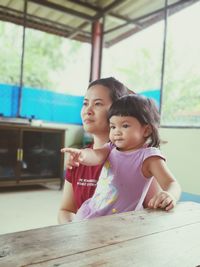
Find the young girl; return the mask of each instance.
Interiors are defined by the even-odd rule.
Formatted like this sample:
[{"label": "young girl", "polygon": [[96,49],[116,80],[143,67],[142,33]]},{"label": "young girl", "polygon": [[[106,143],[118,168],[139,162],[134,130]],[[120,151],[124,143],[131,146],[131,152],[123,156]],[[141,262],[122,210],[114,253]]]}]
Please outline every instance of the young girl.
[{"label": "young girl", "polygon": [[149,207],[159,207],[168,210],[172,209],[175,205],[180,196],[180,187],[173,176],[168,169],[165,163],[165,160],[158,148],[160,143],[158,132],[159,122],[159,114],[153,101],[144,97],[137,95],[131,95],[122,97],[113,103],[109,111],[108,115],[110,126],[110,139],[111,143],[106,144],[103,148],[95,149],[83,149],[81,150],[68,148],[64,148],[61,152],[68,152],[72,155],[75,164],[83,164],[88,166],[101,164],[106,161],[105,166],[107,167],[106,171],[102,172],[94,194],[91,198],[85,201],[80,208],[75,216],[75,220],[90,218],[100,216],[134,210],[142,209],[142,204],[154,176],[163,190],[156,195],[150,200]]}]

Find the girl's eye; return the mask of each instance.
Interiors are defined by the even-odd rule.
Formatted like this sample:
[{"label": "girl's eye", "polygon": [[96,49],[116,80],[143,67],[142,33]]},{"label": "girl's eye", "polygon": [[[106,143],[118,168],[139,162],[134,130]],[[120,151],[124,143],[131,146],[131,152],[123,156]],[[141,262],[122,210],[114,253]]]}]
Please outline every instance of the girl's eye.
[{"label": "girl's eye", "polygon": [[124,128],[128,128],[130,126],[128,124],[124,124],[123,127]]},{"label": "girl's eye", "polygon": [[87,102],[83,102],[83,106],[87,106],[89,104]]},{"label": "girl's eye", "polygon": [[115,129],[115,126],[110,126],[110,129]]}]

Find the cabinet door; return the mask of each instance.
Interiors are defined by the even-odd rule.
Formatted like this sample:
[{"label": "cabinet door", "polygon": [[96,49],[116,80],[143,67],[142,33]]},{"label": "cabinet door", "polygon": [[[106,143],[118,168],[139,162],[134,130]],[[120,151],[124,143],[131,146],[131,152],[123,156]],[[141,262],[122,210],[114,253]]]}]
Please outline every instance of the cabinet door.
[{"label": "cabinet door", "polygon": [[3,180],[13,179],[15,177],[19,177],[19,171],[17,159],[17,153],[19,145],[19,130],[15,129],[6,129],[0,128],[0,179]]},{"label": "cabinet door", "polygon": [[42,178],[54,178],[61,177],[61,156],[60,149],[62,145],[62,134],[58,132],[36,131],[30,131],[24,130],[22,136],[23,160],[21,166],[21,175],[20,179],[31,178],[37,179]]}]

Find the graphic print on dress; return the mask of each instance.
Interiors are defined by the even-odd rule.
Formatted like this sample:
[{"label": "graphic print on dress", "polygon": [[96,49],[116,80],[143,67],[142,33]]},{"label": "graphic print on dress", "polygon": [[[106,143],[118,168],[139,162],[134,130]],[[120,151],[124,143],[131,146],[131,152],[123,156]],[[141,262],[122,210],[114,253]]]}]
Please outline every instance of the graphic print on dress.
[{"label": "graphic print on dress", "polygon": [[[99,210],[105,209],[107,207],[112,204],[117,200],[118,196],[118,192],[116,188],[112,185],[113,175],[111,168],[110,162],[107,160],[105,163],[100,176],[99,180],[97,184],[96,190],[92,198],[92,205],[94,209]],[[113,213],[117,212],[114,208],[113,210]]]}]

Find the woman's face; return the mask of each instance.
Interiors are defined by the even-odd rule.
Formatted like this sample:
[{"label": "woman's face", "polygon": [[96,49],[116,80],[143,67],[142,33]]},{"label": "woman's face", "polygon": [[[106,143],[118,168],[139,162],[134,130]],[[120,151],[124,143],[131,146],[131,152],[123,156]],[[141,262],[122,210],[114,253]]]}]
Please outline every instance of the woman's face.
[{"label": "woman's face", "polygon": [[88,89],[84,99],[83,106],[81,111],[81,115],[83,123],[84,130],[89,133],[92,134],[102,134],[109,133],[109,126],[107,118],[107,113],[112,103],[109,93],[109,90],[105,87],[101,85],[95,85],[93,86],[92,86]]}]

